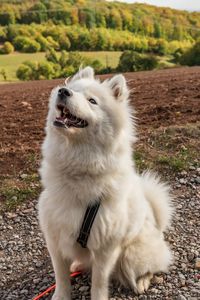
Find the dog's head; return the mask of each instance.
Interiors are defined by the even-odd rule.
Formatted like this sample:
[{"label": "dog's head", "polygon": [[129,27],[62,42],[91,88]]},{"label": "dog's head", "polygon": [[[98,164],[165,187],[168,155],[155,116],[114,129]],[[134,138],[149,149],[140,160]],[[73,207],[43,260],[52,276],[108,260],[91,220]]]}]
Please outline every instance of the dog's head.
[{"label": "dog's head", "polygon": [[123,75],[117,75],[108,80],[101,82],[94,78],[94,70],[90,67],[86,67],[73,76],[71,79],[67,80],[65,85],[57,87],[53,90],[50,99],[50,109],[48,118],[47,129],[51,130],[66,137],[70,142],[89,143],[95,143],[95,145],[101,144],[104,145],[112,143],[119,134],[128,127],[130,127],[130,110],[128,104],[128,98],[129,94],[126,81]]}]

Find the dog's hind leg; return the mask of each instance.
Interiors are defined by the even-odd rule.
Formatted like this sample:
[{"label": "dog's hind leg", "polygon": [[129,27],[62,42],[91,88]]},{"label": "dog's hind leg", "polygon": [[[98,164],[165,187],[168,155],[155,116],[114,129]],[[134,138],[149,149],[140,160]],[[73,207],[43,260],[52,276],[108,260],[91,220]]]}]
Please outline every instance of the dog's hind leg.
[{"label": "dog's hind leg", "polygon": [[168,267],[171,262],[171,256],[170,252],[166,243],[163,239],[163,235],[156,229],[145,230],[134,240],[123,250],[119,260],[117,264],[116,274],[119,273],[118,277],[123,285],[128,285],[132,287],[136,293],[142,293],[148,289],[152,275],[156,273],[161,271],[166,272]]},{"label": "dog's hind leg", "polygon": [[136,287],[136,293],[141,294],[148,290],[149,286],[150,286],[150,282],[153,277],[152,273],[148,273],[142,276],[137,280]]}]

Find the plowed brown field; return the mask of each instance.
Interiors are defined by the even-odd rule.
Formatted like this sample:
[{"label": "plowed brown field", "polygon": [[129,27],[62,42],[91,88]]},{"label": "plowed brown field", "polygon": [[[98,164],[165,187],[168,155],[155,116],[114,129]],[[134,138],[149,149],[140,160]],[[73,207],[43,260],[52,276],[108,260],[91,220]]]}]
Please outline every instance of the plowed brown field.
[{"label": "plowed brown field", "polygon": [[[182,68],[158,71],[133,73],[129,73],[125,74],[131,91],[131,100],[137,112],[136,114],[139,131],[145,134],[148,128],[154,128],[163,127],[171,125],[183,125],[187,123],[195,123],[200,117],[200,67],[194,67],[192,68]],[[38,154],[44,134],[44,128],[47,109],[48,98],[51,90],[55,85],[62,84],[65,80],[52,80],[50,81],[37,81],[0,85],[0,128],[1,132],[0,153],[0,158],[1,174],[6,175],[26,168],[27,160],[27,155]],[[102,79],[107,76],[101,76]]]}]

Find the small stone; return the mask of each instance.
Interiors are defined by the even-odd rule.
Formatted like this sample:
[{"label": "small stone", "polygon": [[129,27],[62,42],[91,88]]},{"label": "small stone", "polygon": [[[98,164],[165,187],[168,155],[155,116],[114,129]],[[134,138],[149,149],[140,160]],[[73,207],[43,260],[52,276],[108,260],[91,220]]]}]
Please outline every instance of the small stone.
[{"label": "small stone", "polygon": [[181,279],[180,282],[180,287],[184,287],[186,283],[186,280],[185,279]]},{"label": "small stone", "polygon": [[89,286],[83,286],[79,288],[80,293],[81,292],[85,292],[89,290]]},{"label": "small stone", "polygon": [[179,286],[181,287],[185,286],[186,280],[185,281],[185,276],[183,274],[179,274],[180,283]]},{"label": "small stone", "polygon": [[199,176],[194,179],[197,184],[200,184],[200,177]]},{"label": "small stone", "polygon": [[187,267],[188,266],[184,263],[181,263],[181,265],[182,269],[186,269]]},{"label": "small stone", "polygon": [[33,281],[33,283],[38,284],[39,283],[41,279],[39,278],[34,278]]},{"label": "small stone", "polygon": [[11,200],[16,201],[18,199],[17,196],[12,196]]},{"label": "small stone", "polygon": [[195,269],[200,270],[200,258],[197,258],[195,262]]},{"label": "small stone", "polygon": [[147,298],[147,296],[145,295],[140,295],[139,298],[139,300],[146,300]]},{"label": "small stone", "polygon": [[177,298],[177,300],[186,300],[186,298],[182,295],[178,295]]},{"label": "small stone", "polygon": [[190,170],[195,170],[195,167],[194,166],[190,166],[189,169]]},{"label": "small stone", "polygon": [[20,294],[27,294],[28,292],[28,290],[26,289],[24,289],[20,291]]},{"label": "small stone", "polygon": [[[12,219],[16,217],[17,215],[16,214],[12,212],[8,212],[7,215],[8,219]],[[16,198],[18,197],[14,196],[13,195],[12,200],[16,201],[18,199]]]},{"label": "small stone", "polygon": [[183,176],[187,175],[187,173],[184,169],[181,173],[182,176],[183,174]]},{"label": "small stone", "polygon": [[39,268],[44,264],[41,262],[36,262],[36,267]]},{"label": "small stone", "polygon": [[186,184],[186,180],[183,178],[182,178],[178,181],[182,184]]},{"label": "small stone", "polygon": [[158,293],[158,289],[154,288],[153,289],[152,287],[151,292],[157,294]]},{"label": "small stone", "polygon": [[23,106],[25,106],[26,107],[31,105],[28,103],[29,102],[23,101],[21,102]]},{"label": "small stone", "polygon": [[[198,297],[199,300],[199,297],[197,296],[200,296],[200,292],[199,289],[192,289],[191,291],[191,295],[193,295],[197,297]],[[196,297],[196,299],[197,299],[197,298]]]},{"label": "small stone", "polygon": [[190,253],[187,255],[188,261],[192,262],[190,261],[193,261],[194,257],[195,259],[195,254],[194,253]]},{"label": "small stone", "polygon": [[153,281],[153,283],[158,284],[162,284],[164,280],[162,276],[154,276]]},{"label": "small stone", "polygon": [[22,174],[19,176],[23,179],[27,178],[28,175],[26,174]]}]

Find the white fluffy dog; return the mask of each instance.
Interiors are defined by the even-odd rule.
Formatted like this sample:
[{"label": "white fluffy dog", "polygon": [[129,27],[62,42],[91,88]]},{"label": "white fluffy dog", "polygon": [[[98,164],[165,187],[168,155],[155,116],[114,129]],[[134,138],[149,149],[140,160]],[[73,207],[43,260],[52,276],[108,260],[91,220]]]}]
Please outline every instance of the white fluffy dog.
[{"label": "white fluffy dog", "polygon": [[[52,261],[56,278],[56,289],[52,300],[71,300],[69,273],[71,264],[71,270],[84,269],[91,266],[92,272],[91,300],[107,300],[109,279],[111,275],[117,277],[123,284],[131,286],[136,293],[142,293],[148,289],[153,274],[159,271],[166,271],[171,261],[171,255],[163,236],[163,232],[169,224],[172,212],[171,201],[167,186],[159,182],[157,177],[148,172],[141,176],[136,173],[134,166],[132,152],[132,145],[135,140],[134,124],[128,99],[129,93],[125,79],[122,75],[117,75],[110,79],[103,82],[95,79],[93,69],[88,66],[78,72],[65,86],[55,88],[51,94],[46,129],[46,137],[42,147],[43,159],[40,171],[44,189],[39,198],[39,217],[40,223]],[[100,206],[91,229],[86,248],[82,248],[77,241],[87,207],[100,200]]]}]

